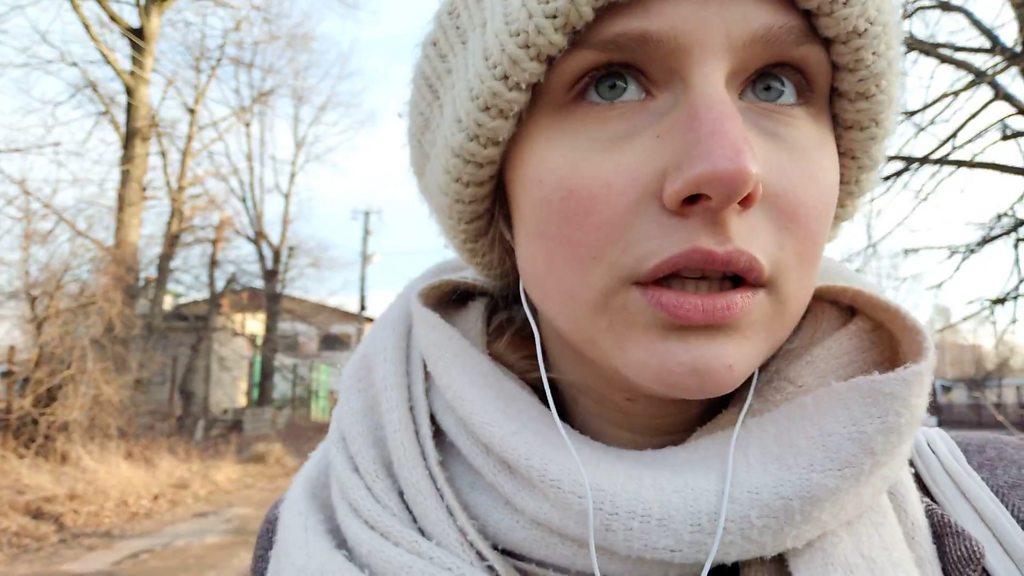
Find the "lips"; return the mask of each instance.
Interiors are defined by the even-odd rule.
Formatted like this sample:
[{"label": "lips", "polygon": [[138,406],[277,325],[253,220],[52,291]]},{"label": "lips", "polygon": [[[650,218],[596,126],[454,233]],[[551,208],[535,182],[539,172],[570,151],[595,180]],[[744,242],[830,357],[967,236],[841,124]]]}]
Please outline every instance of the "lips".
[{"label": "lips", "polygon": [[[651,268],[637,284],[641,296],[655,310],[674,323],[683,326],[709,326],[729,324],[743,317],[756,303],[764,290],[765,280],[765,269],[758,259],[749,253],[738,249],[719,251],[699,247],[687,250],[666,258]],[[731,289],[713,292],[698,293],[668,288],[660,281],[671,275],[693,275],[695,271],[719,273],[741,279],[741,283]]]},{"label": "lips", "polygon": [[754,287],[764,287],[765,269],[759,260],[750,253],[739,249],[720,251],[702,247],[695,247],[670,256],[654,265],[637,283],[645,285],[651,284],[667,276],[690,270],[712,271],[741,278],[744,284]]}]

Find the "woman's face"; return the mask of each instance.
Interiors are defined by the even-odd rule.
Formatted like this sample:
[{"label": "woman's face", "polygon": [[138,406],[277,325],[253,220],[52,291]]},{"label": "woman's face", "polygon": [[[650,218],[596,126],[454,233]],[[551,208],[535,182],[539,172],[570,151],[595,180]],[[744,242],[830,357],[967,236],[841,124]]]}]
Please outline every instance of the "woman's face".
[{"label": "woman's face", "polygon": [[[678,399],[705,399],[731,393],[788,338],[810,301],[840,189],[838,158],[830,111],[831,64],[826,47],[803,16],[788,0],[638,0],[606,10],[549,69],[506,152],[503,176],[511,214],[517,264],[526,289],[537,310],[549,362],[562,378],[578,385],[596,382],[624,393]],[[684,310],[676,317],[651,304],[651,295],[659,292],[642,281],[664,259],[694,247],[746,250],[763,265],[763,286],[749,290],[747,307],[710,315],[693,310],[711,301],[693,291],[709,289],[676,281],[664,289],[690,293],[668,297]],[[725,295],[725,307],[740,301]],[[703,271],[684,271],[687,275],[708,275]]]}]

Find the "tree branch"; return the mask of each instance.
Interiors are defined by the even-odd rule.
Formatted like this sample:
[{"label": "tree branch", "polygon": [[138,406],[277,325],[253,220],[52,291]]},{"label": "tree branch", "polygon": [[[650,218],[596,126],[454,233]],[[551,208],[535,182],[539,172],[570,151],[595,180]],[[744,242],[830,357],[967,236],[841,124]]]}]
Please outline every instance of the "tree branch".
[{"label": "tree branch", "polygon": [[116,57],[98,35],[90,20],[81,7],[80,0],[69,0],[79,20],[96,49],[126,87],[131,87],[133,83],[130,77],[117,61]]},{"label": "tree branch", "polygon": [[0,174],[13,185],[17,187],[26,197],[31,198],[42,206],[62,223],[77,235],[88,241],[96,247],[102,252],[107,253],[109,250],[107,246],[97,239],[93,237],[87,232],[83,230],[74,222],[66,216],[50,202],[42,198],[30,189],[24,181],[15,177],[0,169]]},{"label": "tree branch", "polygon": [[97,3],[101,8],[113,24],[120,30],[123,35],[130,38],[134,33],[134,28],[126,21],[112,8],[107,0],[96,0]]},{"label": "tree branch", "polygon": [[83,79],[96,98],[103,110],[103,115],[108,121],[118,137],[123,142],[125,137],[125,133],[116,113],[113,104],[102,91],[99,84],[79,62],[72,62],[71,65],[79,70]]},{"label": "tree branch", "polygon": [[927,55],[943,63],[957,68],[972,75],[978,80],[991,88],[999,99],[1014,107],[1019,113],[1024,114],[1024,103],[1001,84],[994,78],[990,78],[988,74],[967,61],[951,56],[942,52],[931,43],[909,34],[904,42],[908,49]]},{"label": "tree branch", "polygon": [[992,47],[998,51],[1005,58],[1010,58],[1015,52],[1003,43],[996,33],[988,26],[984,23],[972,12],[965,7],[953,4],[945,0],[937,0],[934,4],[917,7],[908,14],[906,18],[911,17],[920,11],[929,10],[938,10],[948,13],[956,13],[961,15],[970,22],[973,27],[984,37],[989,41]]},{"label": "tree branch", "polygon": [[944,158],[934,158],[907,156],[892,156],[892,160],[900,161],[912,164],[927,165],[937,165],[961,168],[967,168],[987,170],[1019,176],[1024,176],[1024,168],[991,162],[982,162],[970,160],[959,160]]}]

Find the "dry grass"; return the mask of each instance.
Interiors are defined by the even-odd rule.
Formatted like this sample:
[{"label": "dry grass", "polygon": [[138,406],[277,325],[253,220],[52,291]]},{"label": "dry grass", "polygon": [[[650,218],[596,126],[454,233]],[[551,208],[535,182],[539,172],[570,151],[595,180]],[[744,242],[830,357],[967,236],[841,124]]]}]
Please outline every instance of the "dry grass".
[{"label": "dry grass", "polygon": [[254,444],[247,449],[243,454],[242,458],[244,462],[251,464],[260,464],[267,465],[278,468],[291,468],[296,466],[297,462],[295,458],[282,443],[275,441],[262,441]]},{"label": "dry grass", "polygon": [[270,445],[256,449],[262,456],[245,463],[236,457],[234,446],[202,451],[179,442],[160,441],[117,446],[79,448],[69,452],[67,460],[61,463],[35,458],[18,458],[0,451],[0,563],[15,554],[40,548],[77,535],[115,533],[127,523],[200,502],[214,494],[249,486],[266,479],[294,473],[294,463],[282,449]]}]

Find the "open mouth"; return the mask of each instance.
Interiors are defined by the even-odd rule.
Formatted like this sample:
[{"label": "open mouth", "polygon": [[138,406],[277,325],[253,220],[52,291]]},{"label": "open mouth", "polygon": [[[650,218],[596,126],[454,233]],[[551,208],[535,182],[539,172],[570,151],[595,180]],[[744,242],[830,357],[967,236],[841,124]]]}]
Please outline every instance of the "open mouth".
[{"label": "open mouth", "polygon": [[740,275],[728,274],[718,271],[690,270],[682,270],[662,277],[653,282],[653,284],[662,287],[689,293],[700,294],[725,292],[743,287],[746,283]]},{"label": "open mouth", "polygon": [[663,316],[680,325],[691,326],[720,325],[735,321],[745,314],[763,297],[766,275],[765,268],[753,254],[737,248],[722,251],[703,247],[693,247],[666,258],[652,267],[636,284],[643,299]]}]

